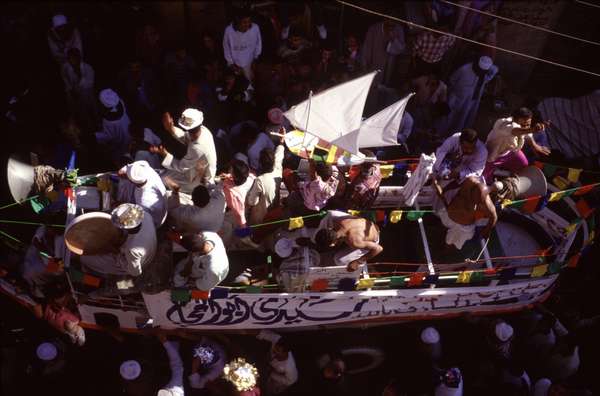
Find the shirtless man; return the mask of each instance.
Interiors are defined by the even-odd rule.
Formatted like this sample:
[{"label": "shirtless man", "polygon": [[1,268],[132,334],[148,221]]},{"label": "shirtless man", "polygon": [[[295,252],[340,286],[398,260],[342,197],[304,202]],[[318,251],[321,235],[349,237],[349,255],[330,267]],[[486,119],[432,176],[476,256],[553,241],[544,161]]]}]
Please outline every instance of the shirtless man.
[{"label": "shirtless man", "polygon": [[497,215],[494,204],[489,196],[489,189],[476,177],[467,177],[458,190],[443,191],[436,180],[434,184],[445,206],[437,212],[443,224],[448,228],[446,239],[446,245],[454,245],[457,249],[461,249],[465,242],[469,240],[474,236],[475,232],[476,223],[483,219],[488,219],[487,224],[480,234],[484,238],[488,238],[492,229],[495,225],[497,221]]},{"label": "shirtless man", "polygon": [[335,255],[334,258],[336,265],[347,265],[348,272],[352,272],[358,269],[360,265],[366,263],[368,259],[374,257],[382,252],[383,248],[379,243],[379,230],[376,224],[366,219],[348,215],[347,213],[338,211],[329,211],[327,215],[322,220],[313,238],[316,245],[319,250],[325,250],[345,244]]}]

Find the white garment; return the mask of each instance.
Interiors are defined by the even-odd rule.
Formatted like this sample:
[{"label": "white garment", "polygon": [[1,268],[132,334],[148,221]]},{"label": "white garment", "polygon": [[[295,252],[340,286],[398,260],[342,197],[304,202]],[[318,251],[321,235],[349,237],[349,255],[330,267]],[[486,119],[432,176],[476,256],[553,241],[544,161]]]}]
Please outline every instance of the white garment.
[{"label": "white garment", "polygon": [[237,31],[232,24],[228,25],[225,30],[223,40],[224,57],[228,65],[234,64],[240,67],[245,68],[250,65],[255,59],[259,57],[262,51],[262,43],[260,30],[257,24],[252,23],[249,29],[245,32]]},{"label": "white garment", "polygon": [[[201,126],[201,131],[200,135],[196,141],[190,141],[189,134],[178,128],[174,127],[176,137],[180,143],[187,145],[187,150],[186,154],[183,158],[179,159],[174,158],[172,154],[168,153],[163,160],[162,164],[167,170],[161,177],[167,176],[174,180],[179,185],[182,192],[187,193],[191,193],[195,187],[201,184],[204,179],[212,183],[216,174],[217,159],[215,146],[212,134],[208,128]],[[198,177],[199,171],[204,177]]]},{"label": "white garment", "polygon": [[437,396],[462,396],[463,394],[463,380],[461,377],[459,384],[457,388],[452,388],[447,386],[443,383],[439,384],[435,389],[434,395]]},{"label": "white garment", "polygon": [[53,57],[58,64],[64,64],[67,60],[67,54],[69,49],[74,48],[79,49],[81,55],[83,58],[83,51],[80,33],[77,28],[73,28],[72,36],[65,41],[60,40],[54,29],[50,29],[47,38],[50,51]]},{"label": "white garment", "polygon": [[512,134],[513,129],[517,128],[521,128],[521,126],[512,120],[513,117],[503,118],[497,120],[487,138],[486,143],[488,154],[487,162],[493,162],[499,157],[508,153],[508,152],[521,150],[524,144],[525,136],[529,136],[532,137],[532,134],[516,136]]},{"label": "white garment", "polygon": [[[155,227],[158,227],[164,223],[167,215],[167,204],[166,189],[158,173],[145,161],[136,161],[136,163],[140,163],[144,168],[144,174],[146,177],[146,183],[141,186],[135,186],[134,193],[134,202],[130,202],[142,206],[152,217]],[[119,170],[125,172],[133,164],[129,164]]]},{"label": "white garment", "polygon": [[207,371],[201,374],[197,373],[193,373],[188,377],[191,387],[195,389],[203,389],[206,385],[208,383],[221,377],[226,363],[228,361],[225,349],[218,343],[207,337],[203,337],[202,341],[193,348],[201,346],[207,346],[214,350],[218,355],[217,361],[210,366]]},{"label": "white garment", "polygon": [[404,201],[404,206],[412,206],[422,188],[428,180],[433,170],[433,165],[436,159],[433,153],[430,157],[422,153],[417,167],[407,182],[400,191],[400,196]]},{"label": "white garment", "polygon": [[129,128],[130,120],[128,116],[123,101],[119,102],[123,105],[123,114],[121,118],[117,120],[112,121],[102,118],[102,130],[96,133],[96,138],[99,143],[109,145],[115,150],[112,153],[114,158],[117,158],[128,151],[130,141]]},{"label": "white garment", "polygon": [[184,396],[184,388],[183,379],[184,369],[182,360],[179,353],[179,342],[167,341],[162,343],[168,356],[171,372],[170,382],[162,388],[168,391],[174,396]]},{"label": "white garment", "polygon": [[284,361],[277,360],[274,356],[273,349],[281,337],[280,335],[268,330],[263,330],[257,335],[257,339],[267,341],[271,343],[270,359],[269,363],[271,368],[270,374],[267,380],[267,394],[279,394],[285,391],[290,386],[297,382],[298,378],[298,372],[293,354],[289,350],[287,359]]},{"label": "white garment", "polygon": [[157,248],[156,230],[151,216],[146,212],[143,217],[140,230],[135,234],[129,234],[126,241],[120,248],[118,254],[109,254],[85,256],[81,256],[80,261],[86,267],[96,272],[103,274],[109,274],[139,276],[142,272],[145,265],[153,259]]},{"label": "white garment", "polygon": [[41,255],[37,247],[32,243],[35,238],[43,245],[48,246],[44,253],[56,258],[63,259],[66,253],[66,246],[64,242],[64,237],[60,235],[56,235],[52,244],[46,237],[46,226],[40,226],[37,229],[27,250],[22,266],[21,273],[23,278],[28,284],[36,296],[42,297],[41,287],[51,281],[54,275],[46,271],[49,259]]},{"label": "white garment", "polygon": [[440,147],[436,151],[436,161],[433,168],[437,173],[442,169],[442,164],[448,155],[461,158],[459,163],[456,168],[459,172],[459,182],[462,182],[466,178],[472,176],[478,177],[482,175],[487,159],[487,150],[484,144],[478,139],[473,154],[467,155],[463,155],[460,144],[460,133],[455,133],[446,139]]},{"label": "white garment", "polygon": [[[229,262],[223,242],[220,236],[214,232],[205,231],[200,233],[201,237],[212,244],[213,248],[208,254],[204,255],[197,253],[191,253],[192,265],[190,277],[195,279],[195,286],[198,290],[207,291],[213,288],[226,278],[229,270]],[[188,257],[180,261],[176,267],[173,282],[176,287],[181,287],[187,284],[188,279],[180,274],[190,258]]]},{"label": "white garment", "polygon": [[261,222],[270,208],[275,202],[282,176],[282,163],[284,155],[284,145],[278,145],[275,151],[274,160],[274,167],[272,172],[262,174],[257,177],[252,187],[247,195],[246,203],[250,208],[250,214],[249,218],[251,224],[257,224]]},{"label": "white garment", "polygon": [[[138,150],[134,156],[134,161],[144,161],[148,162],[153,169],[161,169],[161,157],[157,154],[152,153],[146,150]],[[162,144],[161,140],[152,130],[148,128],[144,128],[144,142],[150,145],[158,146]]]},{"label": "white garment", "polygon": [[173,207],[169,208],[169,220],[174,226],[177,231],[184,233],[197,233],[203,231],[209,231],[216,232],[220,230],[223,224],[226,206],[225,197],[220,183],[207,186],[210,198],[209,202],[206,206],[201,208],[194,205],[189,195],[181,193],[177,195],[172,195],[169,199],[169,207],[174,200]]},{"label": "white garment", "polygon": [[88,64],[82,61],[80,64],[81,77],[76,73],[72,65],[68,61],[61,66],[61,75],[67,92],[74,91],[79,93],[85,90],[93,90],[95,78],[93,68]]},{"label": "white garment", "polygon": [[247,153],[250,168],[256,171],[259,170],[259,161],[260,153],[264,148],[274,149],[274,145],[270,137],[264,133],[260,133],[252,145],[248,148]]},{"label": "white garment", "polygon": [[442,207],[436,213],[440,219],[444,226],[448,228],[445,240],[447,245],[453,245],[460,250],[466,241],[472,239],[475,234],[476,224],[464,225],[454,222],[448,215],[446,208]]},{"label": "white garment", "polygon": [[414,119],[410,113],[405,111],[402,118],[398,132],[397,137],[397,143],[406,143],[413,130],[414,123]]}]

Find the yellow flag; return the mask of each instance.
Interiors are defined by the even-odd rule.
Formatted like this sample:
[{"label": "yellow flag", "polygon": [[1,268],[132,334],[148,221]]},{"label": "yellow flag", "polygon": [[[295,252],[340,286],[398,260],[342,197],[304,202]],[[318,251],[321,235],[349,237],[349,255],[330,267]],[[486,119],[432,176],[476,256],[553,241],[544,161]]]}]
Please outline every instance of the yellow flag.
[{"label": "yellow flag", "polygon": [[464,271],[460,272],[457,279],[457,283],[469,283],[472,275],[473,273],[473,271]]},{"label": "yellow flag", "polygon": [[289,221],[289,230],[293,230],[295,229],[302,228],[304,225],[303,218],[301,217],[297,217],[293,218],[290,218]]},{"label": "yellow flag", "polygon": [[366,279],[360,279],[357,286],[358,289],[368,289],[373,287],[375,282],[374,278],[370,278]]},{"label": "yellow flag", "polygon": [[360,213],[360,211],[356,210],[348,210],[348,213],[352,216],[358,216]]},{"label": "yellow flag", "polygon": [[567,234],[570,234],[576,230],[579,224],[578,222],[570,224],[566,227],[565,226],[565,230]]},{"label": "yellow flag", "polygon": [[504,199],[501,203],[501,208],[504,209],[504,208],[512,203],[512,201],[507,199]]},{"label": "yellow flag", "polygon": [[543,264],[541,265],[540,265],[533,267],[531,273],[531,277],[539,277],[545,275],[548,269],[548,264]]},{"label": "yellow flag", "polygon": [[569,168],[567,179],[572,182],[575,183],[579,180],[580,173],[582,172],[582,169],[577,169]]},{"label": "yellow flag", "polygon": [[399,210],[395,210],[391,212],[390,211],[389,219],[391,223],[397,223],[401,220],[403,212],[404,211]]},{"label": "yellow flag", "polygon": [[569,184],[569,182],[565,179],[563,177],[557,176],[553,178],[553,184],[561,190],[563,190],[567,188]]},{"label": "yellow flag", "polygon": [[564,195],[565,194],[561,191],[557,192],[555,192],[550,194],[550,196],[548,200],[548,202],[552,202],[560,200]]},{"label": "yellow flag", "polygon": [[380,170],[382,178],[387,178],[393,175],[394,165],[381,165],[380,168]]}]

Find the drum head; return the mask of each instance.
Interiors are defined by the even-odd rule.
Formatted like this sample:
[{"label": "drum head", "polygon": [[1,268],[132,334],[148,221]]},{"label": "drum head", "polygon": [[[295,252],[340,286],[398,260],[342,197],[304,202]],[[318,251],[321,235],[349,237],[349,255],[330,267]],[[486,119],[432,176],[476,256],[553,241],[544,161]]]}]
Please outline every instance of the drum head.
[{"label": "drum head", "polygon": [[116,248],[119,238],[119,230],[113,225],[109,214],[101,212],[91,212],[78,217],[66,228],[65,235],[65,243],[69,250],[78,255],[96,255],[110,253],[115,246]]}]

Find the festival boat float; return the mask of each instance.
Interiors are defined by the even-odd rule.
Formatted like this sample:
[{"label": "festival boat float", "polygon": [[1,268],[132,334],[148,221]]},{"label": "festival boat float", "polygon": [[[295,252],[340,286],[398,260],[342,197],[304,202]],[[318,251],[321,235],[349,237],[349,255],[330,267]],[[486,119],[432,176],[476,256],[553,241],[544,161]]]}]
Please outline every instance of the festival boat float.
[{"label": "festival boat float", "polygon": [[[142,275],[134,279],[101,278],[82,272],[77,254],[89,252],[111,236],[110,215],[117,180],[109,174],[81,176],[67,190],[67,220],[65,238],[68,249],[63,265],[84,327],[98,329],[109,327],[135,332],[149,326],[170,329],[237,331],[248,329],[307,330],[338,327],[359,327],[452,317],[468,312],[475,314],[494,314],[522,310],[549,297],[561,269],[573,264],[593,239],[593,228],[582,219],[581,196],[597,185],[560,189],[547,183],[541,170],[532,166],[520,174],[508,176],[520,188],[499,205],[499,220],[487,243],[477,236],[452,256],[443,254],[445,228],[432,211],[436,192],[426,182],[435,160],[434,156],[421,155],[417,163],[382,165],[387,176],[371,209],[351,214],[370,217],[380,225],[383,253],[357,271],[351,272],[340,266],[314,266],[303,272],[285,276],[276,274],[277,254],[252,251],[244,257],[263,257],[265,276],[252,284],[238,287],[221,285],[209,291],[171,287],[173,265],[186,254],[164,227],[157,231],[157,253]],[[409,95],[366,120],[360,118],[374,74],[370,73],[315,95],[289,110],[285,115],[297,129],[285,135],[287,147],[297,156],[345,165],[375,160],[360,154],[359,148],[396,145],[396,135]],[[8,176],[15,199],[20,200],[30,192],[33,168],[10,159]],[[314,229],[296,218],[280,220],[282,227],[274,233],[276,239],[284,235],[310,236]],[[26,306],[36,304],[32,298],[17,291],[10,281],[0,278],[0,290]],[[232,262],[237,252],[228,251]]]}]

